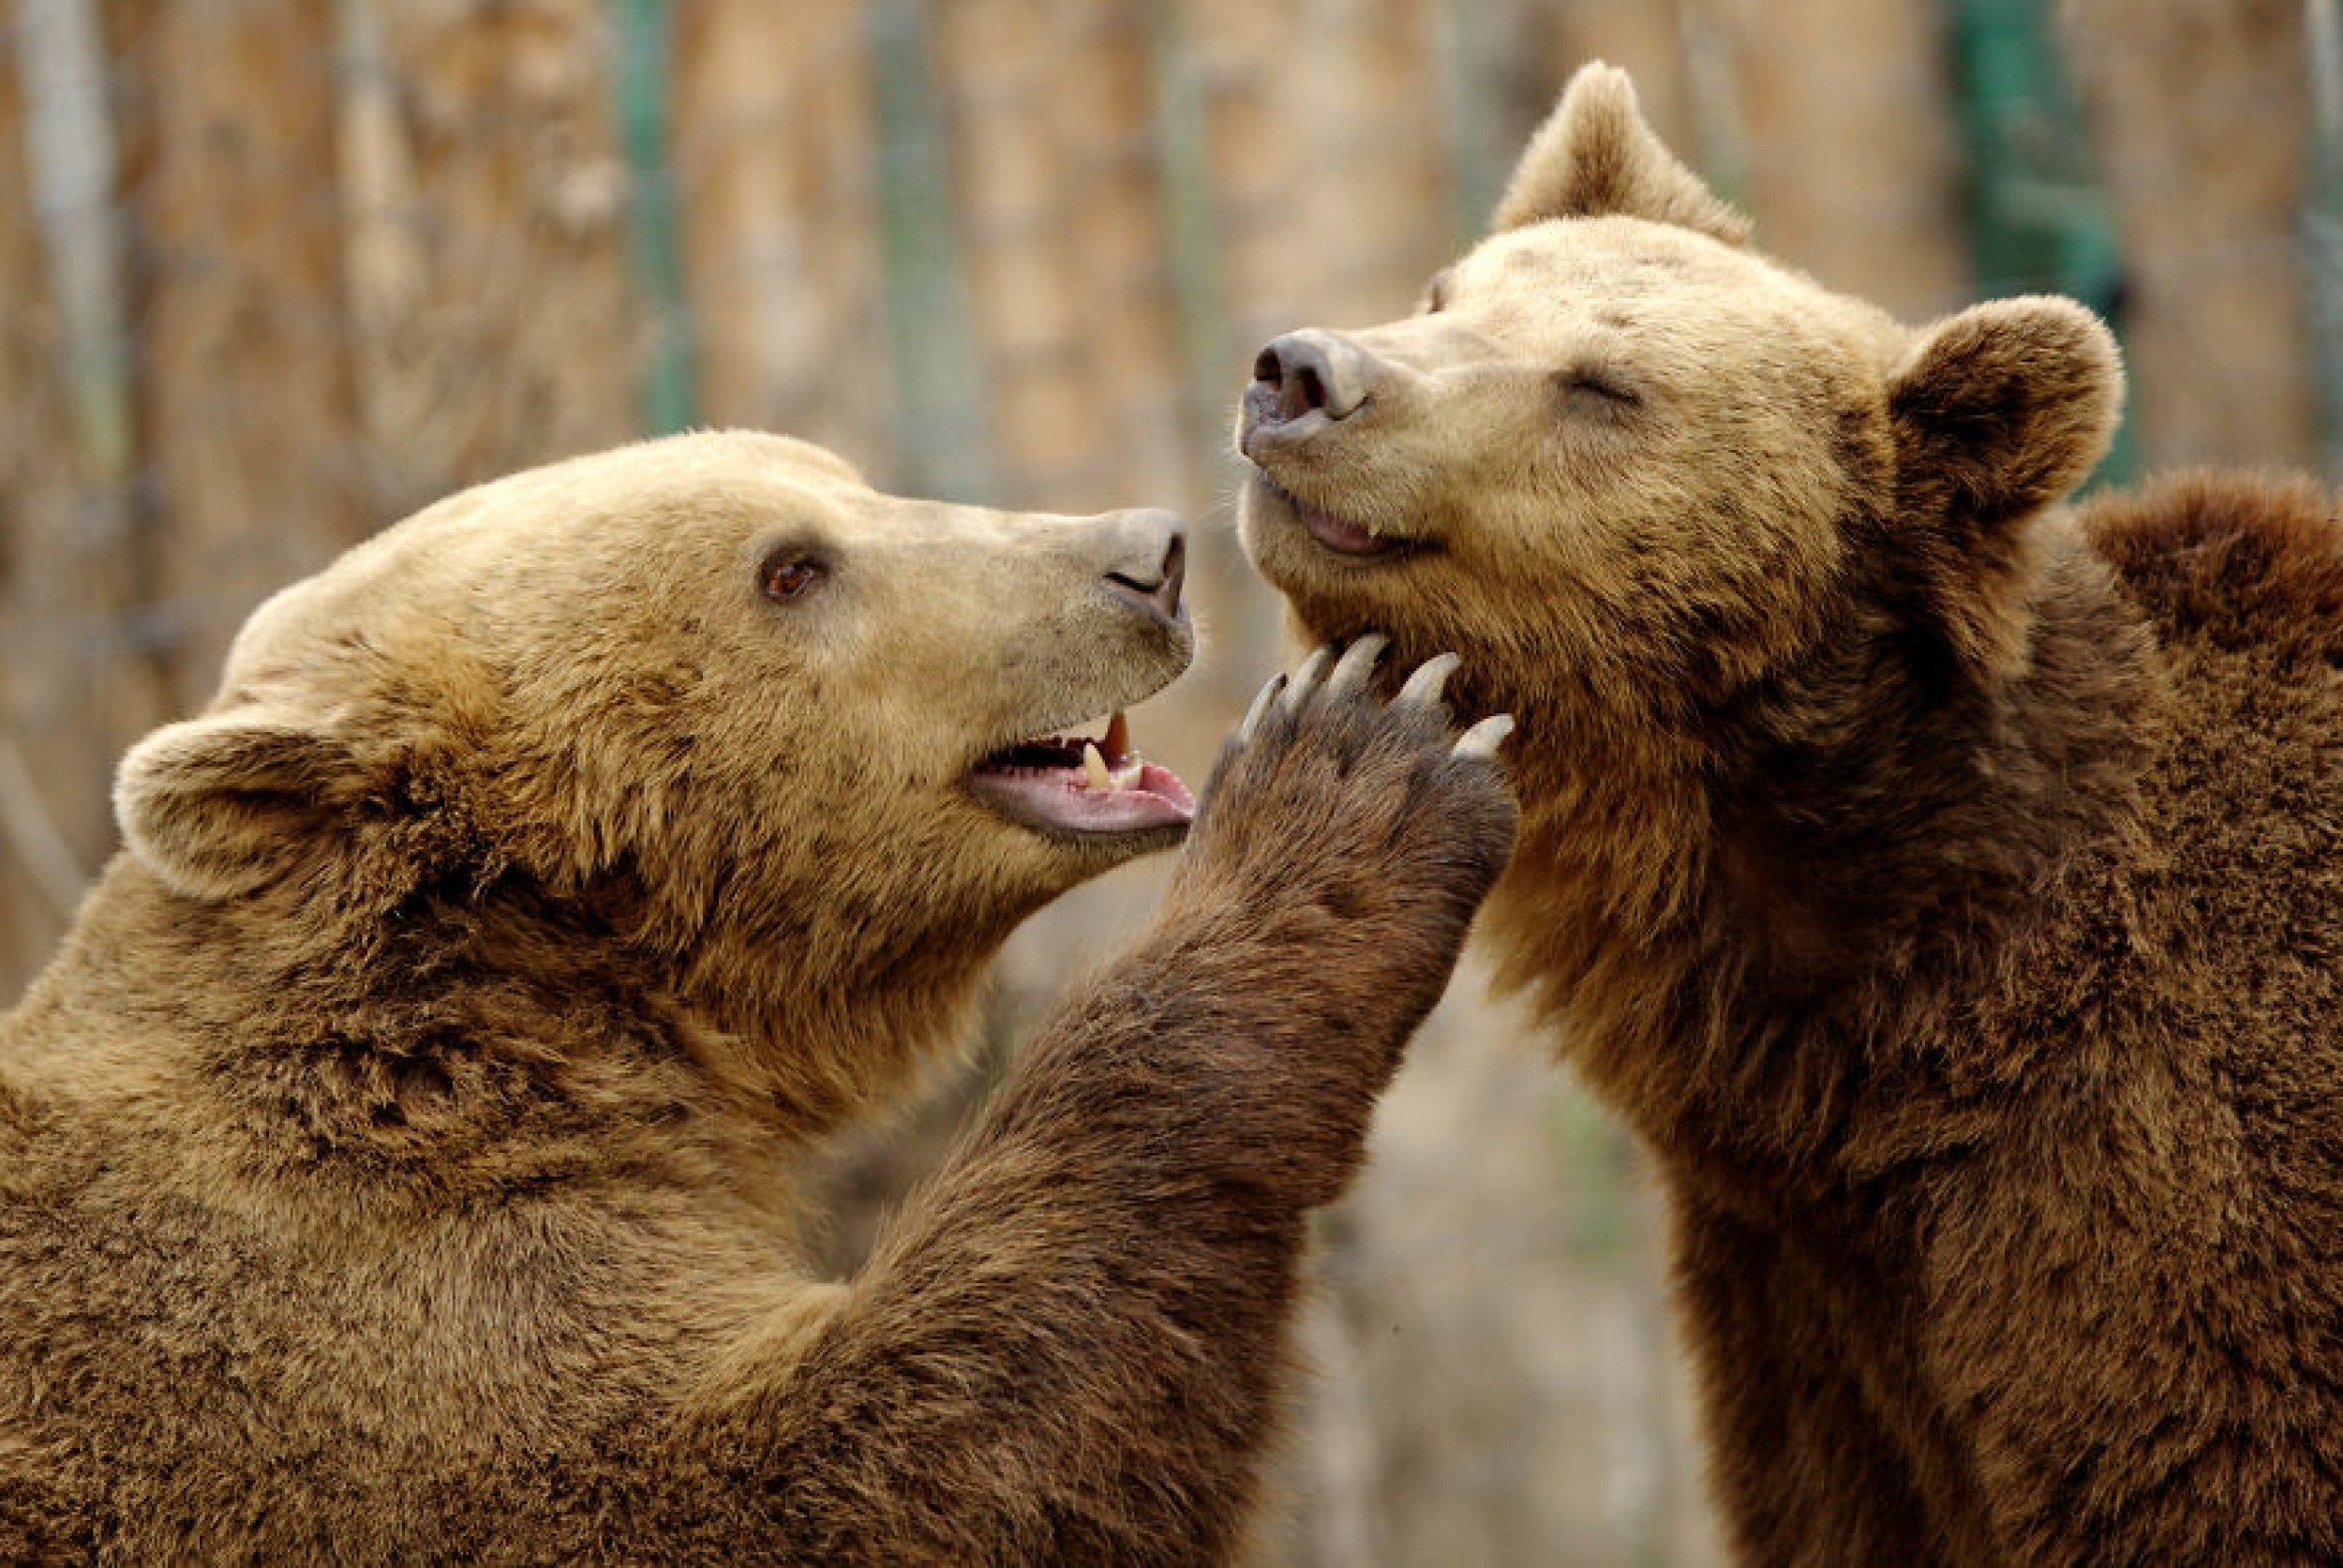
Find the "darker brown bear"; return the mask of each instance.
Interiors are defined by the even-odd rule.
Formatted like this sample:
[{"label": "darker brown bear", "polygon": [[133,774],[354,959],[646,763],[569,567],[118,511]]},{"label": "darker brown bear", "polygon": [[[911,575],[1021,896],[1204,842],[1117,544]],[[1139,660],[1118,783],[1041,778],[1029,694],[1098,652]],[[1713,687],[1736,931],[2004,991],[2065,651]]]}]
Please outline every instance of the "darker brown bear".
[{"label": "darker brown bear", "polygon": [[1052,1012],[964,1142],[844,1284],[809,1275],[792,1191],[818,1138],[952,1048],[989,957],[1022,915],[1087,875],[1181,836],[1186,793],[1112,722],[1091,741],[1052,738],[1159,688],[1187,661],[1179,526],[1163,513],[1044,518],[885,497],[820,450],[769,436],[682,436],[533,471],[451,498],[262,607],[237,640],[217,701],[132,750],[117,795],[127,840],[56,960],[0,1028],[0,1561],[1216,1564],[1236,1552],[1286,1377],[1307,1210],[1338,1193],[1360,1158],[1369,1112],[1506,856],[1514,812],[1485,746],[1455,741],[1427,681],[1388,706],[1367,694],[1364,659],[1297,680],[1230,746],[1155,924]]},{"label": "darker brown bear", "polygon": [[1247,546],[1315,635],[1388,629],[1403,653],[1463,650],[1468,700],[1515,711],[1523,846],[1490,906],[1505,974],[1532,991],[1578,1071],[1643,1134],[1672,1194],[1683,1322],[1701,1373],[1719,1501],[1751,1563],[2266,1563],[2343,1561],[2343,529],[2334,499],[2308,483],[2191,478],[2067,509],[2114,423],[2120,374],[2105,330],[2069,301],[2001,300],[1913,331],[1752,252],[1743,224],[1656,143],[1619,73],[1592,67],[1576,81],[1513,177],[1494,235],[1434,281],[1419,315],[1361,333],[1295,332],[1263,351],[1242,418]]}]

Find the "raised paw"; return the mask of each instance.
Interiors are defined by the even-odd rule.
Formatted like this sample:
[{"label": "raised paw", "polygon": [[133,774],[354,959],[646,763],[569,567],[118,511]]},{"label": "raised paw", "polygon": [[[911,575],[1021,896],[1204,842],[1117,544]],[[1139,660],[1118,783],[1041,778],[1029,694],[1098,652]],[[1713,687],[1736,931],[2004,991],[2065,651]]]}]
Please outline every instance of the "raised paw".
[{"label": "raised paw", "polygon": [[[1389,642],[1381,634],[1369,633],[1354,641],[1336,661],[1332,643],[1317,649],[1291,680],[1282,673],[1271,679],[1260,691],[1231,739],[1239,748],[1252,741],[1262,716],[1277,702],[1288,714],[1299,714],[1331,663],[1333,674],[1324,680],[1323,693],[1331,696],[1346,696],[1365,690],[1371,672]],[[1395,707],[1438,707],[1449,678],[1461,664],[1461,656],[1448,651],[1426,661],[1410,675],[1394,700]],[[1493,757],[1515,725],[1510,715],[1500,713],[1478,721],[1456,740],[1453,751],[1459,756]]]},{"label": "raised paw", "polygon": [[1496,714],[1457,732],[1441,695],[1459,661],[1447,653],[1420,665],[1385,701],[1374,678],[1387,640],[1371,635],[1314,651],[1292,675],[1270,681],[1220,752],[1165,912],[1206,951],[1242,951],[1254,982],[1273,985],[1288,1011],[1319,1017],[1330,1034],[1364,1047],[1351,1060],[1380,1074],[1446,985],[1474,913],[1507,862],[1517,817],[1497,753],[1514,721]]},{"label": "raised paw", "polygon": [[1187,855],[1197,871],[1246,898],[1329,912],[1337,919],[1426,921],[1440,927],[1434,946],[1447,942],[1446,921],[1461,930],[1510,855],[1516,816],[1497,754],[1514,724],[1509,715],[1489,715],[1457,734],[1441,696],[1458,656],[1443,653],[1412,670],[1387,703],[1377,695],[1373,677],[1389,643],[1370,633],[1342,648],[1320,647],[1291,675],[1275,678],[1263,687],[1216,761]]}]

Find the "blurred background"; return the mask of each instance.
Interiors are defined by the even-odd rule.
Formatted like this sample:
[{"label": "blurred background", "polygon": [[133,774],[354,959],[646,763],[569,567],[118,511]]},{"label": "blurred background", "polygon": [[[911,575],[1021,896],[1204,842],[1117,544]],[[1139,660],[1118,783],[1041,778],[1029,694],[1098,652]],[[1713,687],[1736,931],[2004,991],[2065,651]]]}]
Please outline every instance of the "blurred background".
[{"label": "blurred background", "polygon": [[[692,425],[774,426],[837,447],[885,487],[1055,511],[1170,503],[1204,521],[1190,582],[1208,642],[1197,670],[1134,717],[1140,745],[1197,781],[1251,690],[1292,651],[1229,531],[1231,412],[1259,343],[1292,325],[1364,325],[1407,309],[1427,274],[1477,235],[1514,156],[1573,67],[1597,56],[1626,66],[1669,143],[1755,217],[1769,252],[1915,320],[2017,289],[2078,294],[2119,324],[2133,370],[2131,413],[2110,474],[2199,461],[2343,470],[2343,46],[2331,0],[12,0],[0,82],[0,965],[11,995],[51,949],[87,876],[112,850],[108,780],[126,742],[205,700],[228,636],[262,594],[450,488],[557,455]],[[1291,1564],[1707,1564],[1719,1556],[1666,1312],[1662,1218],[1632,1147],[1468,966],[1383,1112],[1373,1169],[1322,1228],[1321,1291],[1306,1329],[1319,1375],[1301,1409],[1265,1555]],[[1011,948],[974,1070],[840,1157],[833,1255],[843,1268],[1055,991],[1143,919],[1163,869],[1123,872],[1049,910]]]}]

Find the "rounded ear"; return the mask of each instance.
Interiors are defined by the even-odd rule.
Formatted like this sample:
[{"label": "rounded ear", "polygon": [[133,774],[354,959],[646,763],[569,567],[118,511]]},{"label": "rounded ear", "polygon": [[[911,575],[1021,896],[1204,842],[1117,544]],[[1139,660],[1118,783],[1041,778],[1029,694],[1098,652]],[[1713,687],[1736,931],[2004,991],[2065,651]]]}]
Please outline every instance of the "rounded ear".
[{"label": "rounded ear", "polygon": [[1889,379],[1888,406],[1903,472],[1924,486],[1942,490],[1941,506],[1983,521],[2022,515],[2061,497],[2087,475],[2112,441],[2123,398],[2123,375],[2114,337],[2094,314],[2075,301],[2052,296],[2023,296],[1975,306],[1926,329]]},{"label": "rounded ear", "polygon": [[115,814],[128,850],[176,892],[204,900],[224,900],[256,890],[285,875],[328,826],[336,807],[350,798],[359,771],[356,760],[340,742],[278,711],[236,709],[162,727],[133,746],[118,768],[113,795]]},{"label": "rounded ear", "polygon": [[1736,246],[1747,243],[1751,227],[1668,151],[1642,117],[1632,82],[1624,71],[1596,61],[1579,68],[1568,84],[1557,107],[1533,137],[1513,173],[1496,212],[1493,228],[1501,231],[1549,218],[1620,216],[1685,227]]},{"label": "rounded ear", "polygon": [[1888,407],[1897,457],[1897,508],[1920,590],[1956,653],[1973,665],[1992,666],[2020,647],[2024,613],[2022,566],[2026,520],[2083,480],[2112,441],[2123,397],[2121,361],[2112,335],[2087,308],[2073,301],[2051,296],[2024,296],[1978,305],[1925,329],[1888,380]]}]

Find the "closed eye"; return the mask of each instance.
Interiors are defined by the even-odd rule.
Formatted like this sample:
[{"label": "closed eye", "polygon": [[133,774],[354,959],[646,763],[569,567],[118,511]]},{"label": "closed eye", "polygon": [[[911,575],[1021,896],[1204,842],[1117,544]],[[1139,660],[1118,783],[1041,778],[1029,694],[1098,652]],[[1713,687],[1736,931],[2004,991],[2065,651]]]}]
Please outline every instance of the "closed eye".
[{"label": "closed eye", "polygon": [[1430,278],[1426,286],[1420,307],[1423,314],[1436,314],[1446,308],[1449,301],[1452,269],[1444,268]]},{"label": "closed eye", "polygon": [[1560,389],[1571,400],[1619,412],[1641,407],[1642,395],[1632,386],[1598,367],[1579,366],[1561,373],[1556,379]]}]

